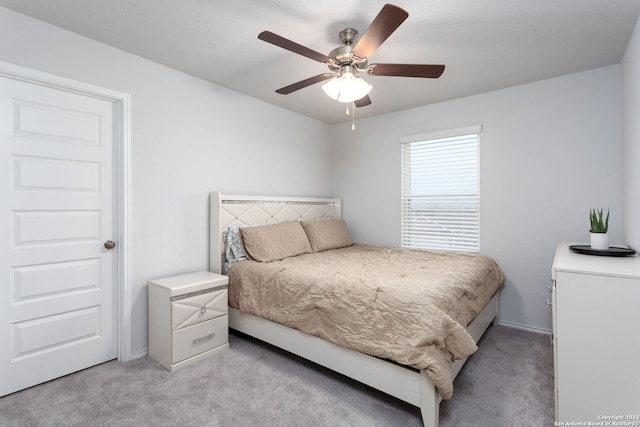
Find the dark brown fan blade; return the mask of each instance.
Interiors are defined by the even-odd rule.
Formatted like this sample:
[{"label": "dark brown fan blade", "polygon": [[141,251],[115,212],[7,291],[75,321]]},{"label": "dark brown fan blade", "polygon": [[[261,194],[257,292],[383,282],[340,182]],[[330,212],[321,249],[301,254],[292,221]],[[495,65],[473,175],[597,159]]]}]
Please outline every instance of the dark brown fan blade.
[{"label": "dark brown fan blade", "polygon": [[393,76],[408,77],[431,78],[437,78],[441,76],[444,71],[445,67],[444,65],[430,65],[408,64],[372,64],[367,69],[368,73],[375,76]]},{"label": "dark brown fan blade", "polygon": [[326,73],[309,78],[290,85],[276,90],[277,93],[281,94],[286,95],[314,84],[333,77],[333,74]]},{"label": "dark brown fan blade", "polygon": [[367,94],[366,96],[354,102],[356,107],[362,107],[367,106],[371,104],[371,100],[369,96]]},{"label": "dark brown fan blade", "polygon": [[263,31],[258,36],[259,39],[298,54],[317,61],[324,63],[331,61],[329,57],[323,54],[308,48],[285,38],[268,31]]},{"label": "dark brown fan blade", "polygon": [[377,49],[402,23],[408,17],[408,13],[403,9],[394,5],[386,4],[379,13],[355,45],[353,52],[356,56],[363,58],[369,58]]}]

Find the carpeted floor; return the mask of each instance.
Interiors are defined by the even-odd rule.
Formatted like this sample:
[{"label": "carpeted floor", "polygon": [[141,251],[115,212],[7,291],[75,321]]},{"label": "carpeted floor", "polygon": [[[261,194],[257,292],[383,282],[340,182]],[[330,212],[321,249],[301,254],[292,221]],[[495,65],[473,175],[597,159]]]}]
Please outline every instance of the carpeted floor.
[{"label": "carpeted floor", "polygon": [[[0,398],[0,426],[324,426],[422,426],[419,409],[268,345],[245,336],[231,333],[229,350],[172,373],[148,358],[126,364],[113,361],[7,396]],[[553,426],[553,370],[552,351],[548,336],[494,325],[481,340],[479,351],[470,358],[456,380],[454,398],[442,403],[440,409],[440,427]]]}]

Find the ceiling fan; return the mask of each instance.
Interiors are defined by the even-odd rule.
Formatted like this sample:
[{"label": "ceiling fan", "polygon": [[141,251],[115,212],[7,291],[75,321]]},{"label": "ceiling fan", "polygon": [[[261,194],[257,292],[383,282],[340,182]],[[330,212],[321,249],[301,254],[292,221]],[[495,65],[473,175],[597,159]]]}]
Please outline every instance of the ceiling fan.
[{"label": "ceiling fan", "polygon": [[357,107],[362,107],[371,104],[371,100],[368,94],[372,87],[358,76],[358,72],[364,71],[373,76],[391,76],[429,78],[439,78],[445,69],[445,65],[407,64],[368,64],[368,59],[378,48],[408,17],[408,12],[397,6],[386,3],[367,29],[354,45],[358,32],[352,28],[347,28],[339,33],[343,45],[333,50],[327,56],[269,31],[264,31],[257,35],[259,39],[298,54],[322,63],[328,66],[330,72],[317,75],[281,88],[275,92],[285,95],[326,80],[330,80],[323,85],[323,89],[328,96],[340,102],[354,102]]}]

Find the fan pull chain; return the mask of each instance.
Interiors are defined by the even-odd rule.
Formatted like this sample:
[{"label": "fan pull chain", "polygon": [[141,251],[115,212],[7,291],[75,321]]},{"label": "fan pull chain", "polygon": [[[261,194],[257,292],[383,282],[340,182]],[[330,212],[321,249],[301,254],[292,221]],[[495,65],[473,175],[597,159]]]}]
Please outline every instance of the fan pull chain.
[{"label": "fan pull chain", "polygon": [[[355,102],[351,102],[351,109],[353,110],[353,114],[351,114],[352,119],[352,123],[351,130],[354,131],[355,131]],[[348,102],[346,105],[346,108],[345,115],[348,116],[350,115],[350,111],[349,104]]]},{"label": "fan pull chain", "polygon": [[352,104],[353,111],[352,118],[352,125],[351,130],[354,131],[355,131],[355,104],[353,101]]}]

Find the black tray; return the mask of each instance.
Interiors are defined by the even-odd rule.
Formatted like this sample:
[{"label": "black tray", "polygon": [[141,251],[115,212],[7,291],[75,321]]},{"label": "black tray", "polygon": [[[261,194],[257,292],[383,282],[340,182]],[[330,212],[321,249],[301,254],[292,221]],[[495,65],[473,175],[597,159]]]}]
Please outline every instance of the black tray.
[{"label": "black tray", "polygon": [[610,246],[608,250],[592,249],[590,245],[572,245],[568,248],[576,253],[583,254],[600,256],[621,257],[633,255],[637,252],[632,249],[621,247]]}]

